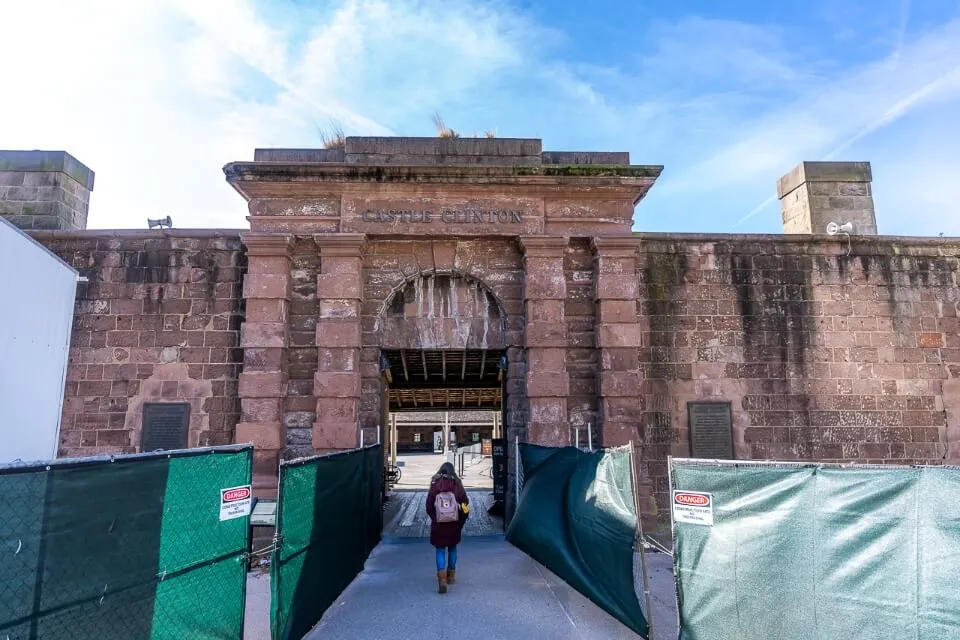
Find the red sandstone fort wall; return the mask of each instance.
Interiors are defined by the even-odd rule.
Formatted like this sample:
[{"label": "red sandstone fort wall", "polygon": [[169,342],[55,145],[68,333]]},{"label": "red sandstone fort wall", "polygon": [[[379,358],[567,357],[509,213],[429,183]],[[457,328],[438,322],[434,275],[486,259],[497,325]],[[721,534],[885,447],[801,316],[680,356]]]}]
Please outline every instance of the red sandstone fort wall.
[{"label": "red sandstone fort wall", "polygon": [[[613,261],[599,262],[589,238],[570,238],[562,257],[567,420],[557,433],[593,425],[596,444],[618,445],[633,437],[644,441],[642,468],[662,501],[666,494],[666,457],[690,455],[687,401],[711,399],[731,401],[737,458],[912,463],[960,462],[960,322],[958,318],[960,247],[955,240],[862,238],[852,242],[806,236],[680,236],[645,234],[628,238]],[[244,317],[241,286],[247,260],[238,233],[182,231],[155,232],[35,232],[35,236],[89,278],[79,287],[63,418],[61,455],[138,451],[143,402],[181,400],[191,404],[190,446],[232,442],[240,411],[237,382],[243,360],[238,334]],[[291,240],[282,415],[285,455],[298,455],[316,449],[316,430],[332,427],[316,418],[318,362],[334,365],[346,356],[328,345],[326,330],[344,320],[333,316],[356,308],[362,334],[359,352],[361,379],[357,424],[371,432],[383,421],[384,399],[379,367],[377,319],[396,288],[419,274],[442,273],[469,275],[491,290],[505,314],[510,365],[506,375],[507,435],[524,435],[529,419],[526,336],[530,324],[550,325],[549,304],[530,312],[525,293],[523,243],[511,238],[366,239],[362,255],[362,300],[356,307],[329,297],[318,299],[318,282],[324,282],[322,251],[312,237]],[[619,422],[603,425],[604,403],[639,408],[636,415],[615,414]],[[636,361],[623,355],[633,338],[631,324],[640,325]],[[636,264],[632,282],[615,273],[625,264]],[[598,291],[616,304],[597,310]],[[623,316],[624,300],[636,307],[636,317]],[[257,403],[249,404],[250,418],[260,418]],[[538,393],[558,383],[551,374]],[[353,442],[350,433],[329,436]],[[357,423],[338,421],[347,432]],[[598,284],[598,273],[615,276]]]},{"label": "red sandstone fort wall", "polygon": [[816,460],[903,464],[960,463],[960,327],[958,320],[960,246],[954,241],[878,239],[855,239],[848,249],[847,242],[806,237],[741,237],[695,238],[654,235],[638,238],[639,317],[646,336],[640,352],[644,428],[646,444],[644,469],[654,481],[661,502],[667,496],[666,457],[690,455],[686,401],[712,399],[732,401],[736,457],[745,459]]},{"label": "red sandstone fort wall", "polygon": [[189,231],[57,232],[34,232],[33,236],[78,270],[88,280],[78,286],[60,435],[60,456],[139,452],[143,402],[184,402],[190,405],[188,446],[231,444],[239,412],[237,381],[242,355],[239,347],[239,332],[243,309],[240,289],[245,267],[245,256],[238,233]]}]

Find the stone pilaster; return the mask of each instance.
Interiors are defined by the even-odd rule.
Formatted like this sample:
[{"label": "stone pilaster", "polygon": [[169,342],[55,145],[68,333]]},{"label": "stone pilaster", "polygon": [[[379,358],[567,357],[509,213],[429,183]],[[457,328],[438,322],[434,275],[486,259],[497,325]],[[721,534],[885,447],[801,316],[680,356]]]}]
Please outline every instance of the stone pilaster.
[{"label": "stone pilaster", "polygon": [[637,241],[631,238],[594,238],[593,243],[595,262],[596,345],[600,353],[600,366],[598,382],[599,409],[603,447],[615,447],[634,442],[637,455],[636,466],[638,472],[637,485],[641,500],[641,511],[647,526],[654,525],[657,511],[652,484],[644,471],[641,381],[639,353],[643,340],[643,332],[638,316],[639,281],[637,275]]},{"label": "stone pilaster", "polygon": [[638,319],[637,305],[639,285],[636,272],[637,252],[636,241],[631,238],[594,238],[595,264],[596,345],[600,352],[600,373],[598,385],[603,440],[604,446],[620,446],[639,438],[641,416],[639,350],[641,346],[642,332]]},{"label": "stone pilaster", "polygon": [[329,452],[359,447],[359,417],[361,390],[361,307],[363,286],[362,273],[362,251],[365,240],[364,234],[314,235],[320,254],[321,266],[317,284],[319,311],[316,333],[316,342],[318,349],[318,367],[314,382],[314,393],[317,404],[316,420],[313,430],[313,449],[318,452]]},{"label": "stone pilaster", "polygon": [[241,406],[241,419],[236,428],[235,442],[252,442],[255,446],[253,476],[255,493],[262,498],[276,496],[279,462],[286,438],[282,417],[283,401],[287,379],[288,311],[290,296],[290,265],[293,237],[287,234],[246,233],[241,236],[247,250],[248,270],[244,280],[245,321],[241,326],[241,346],[244,350],[244,366],[239,378],[239,391]]},{"label": "stone pilaster", "polygon": [[524,303],[526,318],[524,344],[526,351],[526,392],[529,410],[527,437],[528,442],[550,446],[562,446],[570,444],[570,431],[567,413],[567,401],[569,393],[569,378],[566,367],[567,331],[564,308],[566,296],[566,281],[564,271],[564,254],[569,240],[559,237],[528,236],[520,238],[524,253]]}]

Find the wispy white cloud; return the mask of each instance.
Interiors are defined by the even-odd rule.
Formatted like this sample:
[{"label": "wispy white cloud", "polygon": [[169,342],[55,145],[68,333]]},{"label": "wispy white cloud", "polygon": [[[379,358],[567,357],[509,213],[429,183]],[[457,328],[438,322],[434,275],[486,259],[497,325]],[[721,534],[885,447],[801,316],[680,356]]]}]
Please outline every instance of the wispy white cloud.
[{"label": "wispy white cloud", "polygon": [[[746,124],[739,140],[686,170],[673,185],[678,188],[709,188],[729,181],[731,176],[718,177],[717,168],[737,167],[734,180],[748,181],[771,171],[780,171],[798,158],[820,157],[855,133],[870,126],[879,127],[940,94],[955,92],[958,88],[954,73],[960,62],[960,20],[956,20],[902,49],[899,63],[889,58],[851,73],[808,93],[789,106]],[[709,175],[717,175],[714,181]]]},{"label": "wispy white cloud", "polygon": [[766,90],[789,91],[801,87],[813,78],[817,69],[809,53],[809,47],[787,45],[784,28],[774,24],[754,24],[728,19],[710,19],[693,16],[674,22],[657,21],[645,37],[653,43],[650,51],[640,56],[642,78],[652,82],[669,81],[669,85],[694,91],[698,94],[744,88],[755,94]]},{"label": "wispy white cloud", "polygon": [[911,10],[911,0],[901,0],[901,8],[900,23],[897,30],[896,42],[892,58],[894,62],[898,62],[902,51],[909,23]]},{"label": "wispy white cloud", "polygon": [[[49,0],[4,8],[5,35],[0,41],[0,58],[24,60],[4,73],[5,85],[17,88],[18,100],[0,102],[0,139],[6,148],[66,148],[98,173],[91,205],[91,227],[142,227],[147,217],[172,216],[176,226],[246,227],[244,204],[224,182],[221,166],[232,160],[249,158],[255,146],[319,145],[317,126],[337,119],[353,135],[390,135],[397,125],[404,133],[430,133],[429,114],[438,108],[465,100],[480,85],[526,63],[525,47],[545,31],[513,15],[469,2],[348,0],[310,14],[311,24],[293,23],[298,16],[270,14],[271,4],[255,4],[250,0],[212,0],[199,3],[176,0],[151,0],[117,5],[101,0]],[[404,131],[414,117],[423,124],[420,131]]]},{"label": "wispy white cloud", "polygon": [[[145,0],[113,6],[105,0],[50,0],[16,4],[3,18],[11,27],[0,42],[0,56],[10,61],[31,50],[29,62],[6,67],[3,84],[35,99],[0,102],[0,139],[6,147],[67,149],[98,172],[90,219],[92,227],[139,227],[144,218],[171,214],[177,226],[246,226],[244,203],[225,185],[220,167],[227,161],[248,158],[257,146],[319,145],[317,127],[338,119],[350,134],[431,135],[429,115],[439,109],[449,124],[467,134],[495,128],[500,135],[541,136],[548,147],[630,150],[636,162],[665,163],[668,170],[640,209],[652,213],[655,224],[726,230],[773,190],[774,180],[802,159],[873,159],[878,180],[891,156],[869,144],[907,126],[917,133],[941,128],[953,120],[940,112],[928,122],[914,117],[957,102],[960,55],[960,20],[921,35],[909,3],[892,0],[884,24],[885,59],[853,64],[785,25],[690,17],[655,22],[639,30],[636,45],[604,62],[581,62],[570,48],[600,45],[571,42],[508,3],[473,0],[343,0],[299,5],[249,0]],[[901,142],[916,166],[950,159]],[[892,206],[903,207],[905,186],[876,190]],[[752,213],[750,229],[773,207],[772,199]],[[909,184],[935,187],[916,170]],[[927,203],[948,201],[927,193]],[[846,157],[870,151],[872,157]],[[675,215],[690,208],[693,216]]]},{"label": "wispy white cloud", "polygon": [[[860,141],[891,125],[913,111],[938,100],[960,99],[960,20],[954,20],[914,41],[907,42],[887,58],[833,78],[818,87],[806,90],[792,103],[743,122],[736,139],[666,179],[658,187],[662,195],[716,192],[763,183],[765,193],[772,193],[776,179],[801,160],[848,159],[840,156],[855,149]],[[769,209],[776,199],[771,195],[751,209],[745,207],[731,223],[734,229]]]}]

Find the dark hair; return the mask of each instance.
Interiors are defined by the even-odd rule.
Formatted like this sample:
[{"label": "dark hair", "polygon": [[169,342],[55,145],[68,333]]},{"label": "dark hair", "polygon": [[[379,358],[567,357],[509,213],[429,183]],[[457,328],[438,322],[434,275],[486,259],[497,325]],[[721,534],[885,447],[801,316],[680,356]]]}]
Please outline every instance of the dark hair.
[{"label": "dark hair", "polygon": [[445,462],[441,466],[438,471],[431,480],[431,485],[443,478],[448,478],[454,480],[458,487],[462,487],[462,481],[457,475],[453,464],[449,462]]},{"label": "dark hair", "polygon": [[449,462],[444,462],[439,469],[437,475],[440,476],[447,476],[453,478],[458,478],[453,464]]}]

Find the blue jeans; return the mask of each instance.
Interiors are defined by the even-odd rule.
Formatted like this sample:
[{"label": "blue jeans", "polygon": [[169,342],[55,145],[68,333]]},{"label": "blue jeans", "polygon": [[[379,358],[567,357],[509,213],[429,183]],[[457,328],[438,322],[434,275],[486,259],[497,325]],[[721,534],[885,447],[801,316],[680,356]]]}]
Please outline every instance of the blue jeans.
[{"label": "blue jeans", "polygon": [[449,555],[449,569],[454,570],[456,569],[457,557],[457,546],[455,545],[451,547],[442,547],[436,548],[436,561],[437,571],[440,572],[444,571],[447,567],[447,555]]}]

